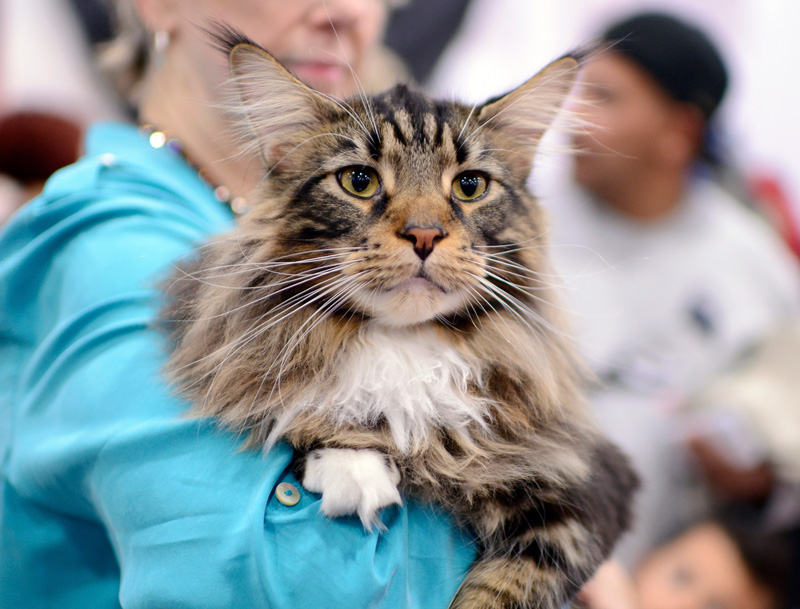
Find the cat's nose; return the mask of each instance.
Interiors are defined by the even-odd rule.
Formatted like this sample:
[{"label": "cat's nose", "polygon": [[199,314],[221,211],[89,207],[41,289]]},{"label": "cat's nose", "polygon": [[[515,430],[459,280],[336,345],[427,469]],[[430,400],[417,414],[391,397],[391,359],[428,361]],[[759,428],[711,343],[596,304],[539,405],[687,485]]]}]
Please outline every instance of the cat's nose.
[{"label": "cat's nose", "polygon": [[409,241],[413,244],[414,250],[421,260],[425,260],[433,250],[437,243],[447,236],[443,228],[439,226],[427,227],[423,227],[410,225],[405,228],[399,234],[400,237]]}]

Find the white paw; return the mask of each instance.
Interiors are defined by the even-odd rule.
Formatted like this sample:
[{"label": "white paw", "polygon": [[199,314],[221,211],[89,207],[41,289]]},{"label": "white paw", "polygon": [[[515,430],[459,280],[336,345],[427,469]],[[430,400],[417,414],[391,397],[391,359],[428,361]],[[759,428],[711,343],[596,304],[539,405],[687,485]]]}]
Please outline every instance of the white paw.
[{"label": "white paw", "polygon": [[378,515],[379,510],[389,505],[402,503],[397,486],[400,481],[399,471],[392,461],[378,451],[330,448],[326,448],[313,451],[307,455],[302,483],[307,490],[322,494],[321,512],[330,517],[357,514],[368,531],[374,526],[382,527]]}]

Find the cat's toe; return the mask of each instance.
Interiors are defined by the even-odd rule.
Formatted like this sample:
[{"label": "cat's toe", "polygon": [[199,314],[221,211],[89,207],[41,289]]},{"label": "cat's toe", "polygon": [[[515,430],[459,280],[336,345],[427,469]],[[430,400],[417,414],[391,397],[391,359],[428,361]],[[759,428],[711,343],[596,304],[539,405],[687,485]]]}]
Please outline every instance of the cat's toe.
[{"label": "cat's toe", "polygon": [[307,456],[302,484],[308,491],[322,493],[321,511],[330,517],[357,514],[368,531],[375,526],[381,526],[378,514],[381,509],[389,505],[402,503],[397,486],[400,480],[400,475],[394,463],[384,455],[376,451],[332,448],[314,450]]}]

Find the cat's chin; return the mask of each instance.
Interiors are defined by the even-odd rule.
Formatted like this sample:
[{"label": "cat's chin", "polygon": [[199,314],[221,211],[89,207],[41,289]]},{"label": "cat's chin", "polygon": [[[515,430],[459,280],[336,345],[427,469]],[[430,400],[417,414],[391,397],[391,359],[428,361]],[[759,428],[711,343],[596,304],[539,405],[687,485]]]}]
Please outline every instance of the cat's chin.
[{"label": "cat's chin", "polygon": [[356,294],[355,299],[363,310],[380,323],[390,326],[406,326],[419,324],[432,320],[438,315],[453,313],[463,306],[465,299],[459,292],[448,292],[427,279],[417,277],[406,281],[387,291]]}]

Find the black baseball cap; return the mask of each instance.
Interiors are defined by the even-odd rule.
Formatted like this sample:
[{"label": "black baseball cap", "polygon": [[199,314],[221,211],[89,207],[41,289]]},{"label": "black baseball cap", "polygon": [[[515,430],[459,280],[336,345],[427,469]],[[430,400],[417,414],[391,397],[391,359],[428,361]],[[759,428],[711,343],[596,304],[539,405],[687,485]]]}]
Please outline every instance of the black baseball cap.
[{"label": "black baseball cap", "polygon": [[678,101],[689,103],[699,108],[708,122],[724,97],[728,82],[727,70],[717,48],[701,30],[670,15],[654,12],[647,12],[634,15],[608,27],[601,37],[602,42],[610,45],[611,50],[622,54],[632,60],[653,77],[671,97]]}]

